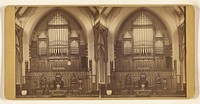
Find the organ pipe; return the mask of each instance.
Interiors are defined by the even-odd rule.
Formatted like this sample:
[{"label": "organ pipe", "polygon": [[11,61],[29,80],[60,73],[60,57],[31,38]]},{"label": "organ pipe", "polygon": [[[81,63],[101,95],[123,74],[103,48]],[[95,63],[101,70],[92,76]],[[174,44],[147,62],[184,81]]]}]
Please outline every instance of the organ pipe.
[{"label": "organ pipe", "polygon": [[69,52],[68,47],[69,49],[68,42],[69,32],[68,28],[63,28],[62,25],[67,25],[67,21],[65,21],[65,20],[61,14],[58,13],[60,12],[56,12],[56,13],[49,22],[48,24],[50,25],[54,25],[56,27],[54,28],[49,28],[48,30],[49,46],[49,51],[50,55],[54,54],[55,55],[60,55],[67,54],[67,56]]}]

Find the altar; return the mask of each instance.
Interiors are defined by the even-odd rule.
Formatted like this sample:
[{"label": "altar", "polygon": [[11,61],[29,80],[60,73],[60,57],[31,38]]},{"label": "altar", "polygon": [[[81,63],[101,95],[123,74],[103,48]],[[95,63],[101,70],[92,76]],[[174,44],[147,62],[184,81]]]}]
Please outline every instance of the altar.
[{"label": "altar", "polygon": [[137,97],[147,97],[151,95],[152,90],[135,90],[135,93]]}]

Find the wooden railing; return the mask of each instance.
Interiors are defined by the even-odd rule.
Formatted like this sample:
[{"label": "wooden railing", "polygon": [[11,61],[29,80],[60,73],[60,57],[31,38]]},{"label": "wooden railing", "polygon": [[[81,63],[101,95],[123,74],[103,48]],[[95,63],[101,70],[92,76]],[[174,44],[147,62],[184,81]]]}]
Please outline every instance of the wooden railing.
[{"label": "wooden railing", "polygon": [[[67,72],[61,72],[62,80],[64,82],[64,86],[62,87],[67,88],[69,88],[70,87],[72,83],[71,84],[72,79],[79,80],[83,81],[81,82],[82,86],[81,84],[82,87],[85,91],[90,90],[91,90],[92,86],[92,80],[90,76],[91,76],[91,72],[89,71],[71,71]],[[48,87],[52,88],[53,86],[53,82],[55,79],[56,74],[60,72],[27,72],[25,77],[26,77],[25,83],[26,81],[26,87],[29,92],[31,92],[34,88],[38,88],[39,90],[40,86],[40,80],[42,75],[44,75],[45,76],[47,80],[46,83],[47,83],[51,86]],[[76,89],[75,87],[72,89]]]},{"label": "wooden railing", "polygon": [[176,90],[177,88],[177,81],[178,77],[179,77],[181,76],[177,76],[174,71],[114,71],[110,77],[111,78],[111,82],[112,86],[114,86],[116,91],[117,90],[118,90],[122,88],[125,88],[126,78],[127,76],[130,77],[131,82],[130,83],[132,84],[131,87],[135,87],[135,88],[139,87],[138,81],[140,80],[141,74],[142,73],[144,73],[146,75],[146,79],[148,83],[148,88],[153,89],[155,86],[156,80],[156,76],[159,74],[161,81],[161,83],[165,83],[164,81],[166,81],[166,84],[167,89],[172,90]]}]

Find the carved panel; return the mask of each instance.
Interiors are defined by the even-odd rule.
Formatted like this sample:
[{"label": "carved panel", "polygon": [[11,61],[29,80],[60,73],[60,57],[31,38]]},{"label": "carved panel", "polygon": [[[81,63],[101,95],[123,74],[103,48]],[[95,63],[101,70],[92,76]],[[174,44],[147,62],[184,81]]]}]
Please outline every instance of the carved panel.
[{"label": "carved panel", "polygon": [[107,49],[108,45],[107,47],[107,41],[108,29],[102,25],[99,23],[101,22],[97,23],[93,28],[94,32],[94,47],[95,57],[96,61],[99,57],[103,57],[101,56],[100,55],[100,50],[101,48],[104,53],[104,57],[103,58],[106,62],[108,58],[107,54],[108,55]]},{"label": "carved panel", "polygon": [[81,57],[81,64],[83,69],[87,69],[88,67],[88,58],[86,57]]},{"label": "carved panel", "polygon": [[116,44],[115,49],[115,53],[116,57],[122,57],[123,55],[123,42],[121,41],[117,41]]},{"label": "carved panel", "polygon": [[33,57],[37,57],[37,41],[33,41],[31,42],[30,51],[30,57],[35,58]]},{"label": "carved panel", "polygon": [[165,45],[164,50],[165,48],[164,52],[165,50],[165,55],[168,56],[172,56],[172,45]]},{"label": "carved panel", "polygon": [[[32,89],[37,88],[35,89],[40,89],[40,86],[39,85],[41,76],[44,74],[44,76],[45,76],[47,80],[46,82],[50,85],[50,89],[53,88],[53,80],[55,79],[56,73],[59,73],[57,72],[29,72],[31,73],[27,73],[26,77],[29,78],[25,81],[27,81],[27,87],[28,91],[30,91],[31,93]],[[64,86],[62,87],[66,87],[65,88],[70,86],[70,84],[72,76],[75,78],[73,79],[81,79],[83,81],[82,84],[83,89],[88,89],[88,88],[90,85],[89,80],[90,80],[88,76],[90,75],[90,72],[86,71],[82,71],[76,72],[71,71],[69,72],[62,72],[61,77],[62,75],[62,79],[64,82]]]},{"label": "carved panel", "polygon": [[125,81],[127,74],[131,79],[132,86],[131,84],[131,86],[136,88],[137,89],[139,87],[138,82],[140,79],[141,73],[145,73],[147,82],[148,82],[148,88],[153,89],[151,88],[155,87],[156,77],[158,73],[159,73],[161,80],[161,82],[166,80],[167,84],[167,88],[173,90],[171,89],[175,89],[176,85],[175,87],[175,83],[174,86],[172,86],[173,80],[176,80],[176,76],[173,75],[174,72],[170,71],[166,71],[152,72],[153,71],[147,72],[141,72],[137,71],[139,72],[114,72],[114,77],[113,77],[115,81],[111,84],[114,84],[117,89],[125,88],[125,84],[126,80]]},{"label": "carved panel", "polygon": [[166,68],[172,68],[172,57],[166,57]]}]

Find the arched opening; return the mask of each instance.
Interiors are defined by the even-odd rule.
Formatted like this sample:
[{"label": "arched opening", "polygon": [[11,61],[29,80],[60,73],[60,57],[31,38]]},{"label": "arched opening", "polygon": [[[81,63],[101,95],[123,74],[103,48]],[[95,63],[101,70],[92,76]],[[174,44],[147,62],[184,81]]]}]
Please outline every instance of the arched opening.
[{"label": "arched opening", "polygon": [[[87,58],[87,53],[86,49],[87,45],[85,38],[84,40],[84,35],[85,35],[82,31],[82,29],[77,21],[69,14],[64,11],[59,9],[54,9],[56,10],[52,11],[42,18],[37,24],[31,37],[31,47],[30,45],[31,53],[30,51],[31,59],[32,61],[36,61],[39,63],[45,63],[45,67],[43,70],[42,66],[40,66],[35,63],[32,64],[31,72],[32,71],[43,71],[44,69],[48,70],[60,70],[64,71],[69,70],[87,70],[87,66],[81,66],[83,65],[87,65],[87,61],[81,61],[81,59],[86,58]],[[70,66],[66,66],[68,62],[69,61],[73,64]],[[57,65],[58,61],[63,64],[61,64]]]},{"label": "arched opening", "polygon": [[34,86],[40,88],[36,92],[43,89],[48,87],[51,89],[58,89],[57,84],[59,84],[59,88],[66,90],[70,88],[74,90],[82,89],[89,90],[91,82],[90,84],[89,79],[85,78],[89,74],[88,65],[87,42],[85,38],[85,35],[80,25],[75,18],[65,11],[59,8],[54,8],[38,21],[31,36],[30,53],[30,70],[26,70],[26,76],[30,76],[30,79],[26,79],[26,83],[28,91],[32,94],[37,94],[32,90]]},{"label": "arched opening", "polygon": [[[123,23],[120,27],[116,36],[115,55],[115,69],[113,73],[115,77],[114,86],[116,86],[116,91],[121,87],[121,89],[130,89],[134,87],[134,89],[139,89],[143,88],[146,90],[155,88],[162,89],[162,83],[158,87],[156,84],[156,76],[158,76],[162,79],[167,79],[168,86],[164,86],[170,89],[175,89],[175,86],[171,86],[172,80],[175,80],[171,78],[173,73],[172,62],[172,44],[169,33],[164,24],[156,15],[147,9],[141,8],[131,14]],[[122,87],[127,85],[127,83],[131,84],[128,88]],[[141,78],[141,74],[145,74],[145,78]],[[132,82],[127,82],[127,76]]]},{"label": "arched opening", "polygon": [[[128,70],[157,70],[161,70],[163,69],[157,68],[156,69],[156,64],[161,64],[161,63],[156,63],[157,61],[162,63],[164,70],[172,70],[172,65],[171,67],[169,64],[166,68],[165,63],[172,64],[172,44],[170,40],[169,33],[166,29],[164,24],[160,21],[160,19],[152,13],[145,9],[140,9],[129,16],[126,20],[121,26],[118,32],[115,50],[116,50],[115,54],[116,58],[116,70],[121,70],[119,71]],[[127,63],[128,65],[128,69],[124,69],[123,67],[127,67]],[[165,58],[169,59],[171,60],[165,60],[167,59]],[[154,63],[152,65],[152,62],[156,62]],[[138,67],[138,64],[142,64],[140,65]],[[141,63],[139,62],[142,61]]]}]

